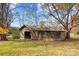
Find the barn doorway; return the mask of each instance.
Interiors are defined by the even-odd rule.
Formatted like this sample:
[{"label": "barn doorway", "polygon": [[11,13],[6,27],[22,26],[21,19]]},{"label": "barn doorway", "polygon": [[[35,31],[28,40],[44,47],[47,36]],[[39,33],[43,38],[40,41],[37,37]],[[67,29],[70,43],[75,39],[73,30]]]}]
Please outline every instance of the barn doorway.
[{"label": "barn doorway", "polygon": [[29,32],[24,32],[24,38],[31,39],[31,33]]}]

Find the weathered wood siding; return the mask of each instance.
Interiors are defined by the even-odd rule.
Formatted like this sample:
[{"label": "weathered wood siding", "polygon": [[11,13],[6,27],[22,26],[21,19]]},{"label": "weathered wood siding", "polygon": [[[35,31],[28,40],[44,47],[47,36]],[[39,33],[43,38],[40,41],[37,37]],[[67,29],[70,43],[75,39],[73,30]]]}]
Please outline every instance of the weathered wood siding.
[{"label": "weathered wood siding", "polygon": [[32,31],[31,34],[32,32],[31,37],[31,39],[33,39],[37,40],[35,39],[40,40],[46,39],[59,40],[63,40],[65,37],[65,32],[61,31],[56,32],[58,31]]},{"label": "weathered wood siding", "polygon": [[31,31],[31,39],[37,40],[38,38],[38,31]]},{"label": "weathered wood siding", "polygon": [[25,31],[26,33],[30,32],[30,39],[39,40],[47,39],[50,40],[48,39],[55,40],[61,40],[65,39],[66,35],[66,31],[61,28],[59,29],[56,28],[56,29],[49,30],[51,29],[43,30],[39,28],[29,28],[25,26],[22,26],[20,29],[20,39],[25,39],[29,36],[26,37],[25,35]]},{"label": "weathered wood siding", "polygon": [[25,31],[28,32],[30,31],[26,28],[23,28],[20,32],[20,39],[25,39],[24,31],[25,33]]}]

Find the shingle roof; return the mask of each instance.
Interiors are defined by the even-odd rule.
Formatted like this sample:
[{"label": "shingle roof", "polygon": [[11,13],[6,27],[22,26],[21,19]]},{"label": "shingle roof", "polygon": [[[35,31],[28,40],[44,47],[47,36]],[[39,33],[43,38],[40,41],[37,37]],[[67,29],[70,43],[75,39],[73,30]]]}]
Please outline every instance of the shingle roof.
[{"label": "shingle roof", "polygon": [[27,28],[30,30],[41,31],[66,31],[61,27],[63,26],[56,27],[52,27],[44,29],[35,27],[29,27],[24,25],[18,30],[21,30],[26,27]]}]

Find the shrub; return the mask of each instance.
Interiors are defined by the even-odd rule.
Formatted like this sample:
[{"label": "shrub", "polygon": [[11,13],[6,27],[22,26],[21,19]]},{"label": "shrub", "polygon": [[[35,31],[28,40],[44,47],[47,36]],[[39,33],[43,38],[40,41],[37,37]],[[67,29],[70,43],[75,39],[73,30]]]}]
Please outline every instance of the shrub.
[{"label": "shrub", "polygon": [[13,27],[11,28],[10,29],[9,35],[13,36],[12,37],[12,39],[19,39],[19,37],[20,37],[18,28]]},{"label": "shrub", "polygon": [[15,39],[19,39],[20,35],[19,36],[19,32],[16,32],[12,33],[12,38]]}]

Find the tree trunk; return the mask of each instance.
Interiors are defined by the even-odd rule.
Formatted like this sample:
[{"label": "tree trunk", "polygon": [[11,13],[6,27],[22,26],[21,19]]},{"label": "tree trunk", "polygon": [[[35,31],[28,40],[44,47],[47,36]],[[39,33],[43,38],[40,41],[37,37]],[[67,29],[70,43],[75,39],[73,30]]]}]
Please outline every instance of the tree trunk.
[{"label": "tree trunk", "polygon": [[61,40],[63,41],[71,39],[70,38],[70,31],[66,32],[65,32],[61,34]]},{"label": "tree trunk", "polygon": [[3,40],[7,40],[6,35],[3,35]]},{"label": "tree trunk", "polygon": [[70,32],[69,30],[66,34],[66,39],[70,39]]},{"label": "tree trunk", "polygon": [[65,33],[67,34],[66,35],[64,40],[69,40],[70,38],[70,31],[69,31]]}]

